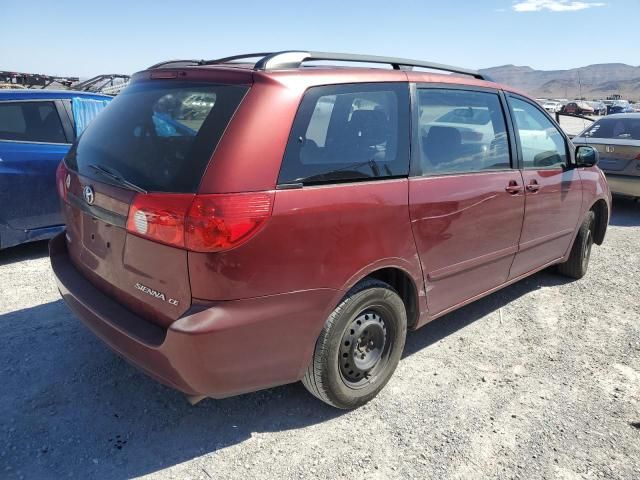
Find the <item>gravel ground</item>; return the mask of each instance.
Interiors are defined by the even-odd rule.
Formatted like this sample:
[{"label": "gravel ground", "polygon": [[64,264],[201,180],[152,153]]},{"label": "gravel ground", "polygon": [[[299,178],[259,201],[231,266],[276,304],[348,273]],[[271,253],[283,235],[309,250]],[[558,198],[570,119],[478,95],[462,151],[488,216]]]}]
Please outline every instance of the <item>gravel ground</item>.
[{"label": "gravel ground", "polygon": [[618,198],[605,245],[594,249],[589,275],[575,283],[545,271],[434,322],[409,336],[405,355],[390,383],[373,402],[354,412],[339,412],[317,401],[299,383],[220,401],[206,400],[192,408],[181,395],[154,382],[111,353],[71,315],[57,295],[43,243],[0,251],[0,478],[123,478],[130,477],[192,479],[259,478],[476,478],[640,479],[640,204]]}]

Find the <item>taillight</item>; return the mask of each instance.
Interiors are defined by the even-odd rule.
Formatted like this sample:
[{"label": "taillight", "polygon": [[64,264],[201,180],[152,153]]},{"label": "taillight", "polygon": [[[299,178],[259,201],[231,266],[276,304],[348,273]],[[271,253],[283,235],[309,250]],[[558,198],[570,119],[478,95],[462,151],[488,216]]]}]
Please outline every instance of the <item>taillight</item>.
[{"label": "taillight", "polygon": [[56,182],[58,194],[61,199],[65,201],[67,200],[67,195],[70,185],[71,179],[65,164],[64,161],[61,161],[58,166],[56,172]]},{"label": "taillight", "polygon": [[184,230],[186,214],[194,198],[194,194],[137,194],[130,207],[127,222],[127,230],[136,235],[173,246],[184,248],[185,243]]},{"label": "taillight", "polygon": [[258,231],[270,215],[273,203],[273,193],[259,193],[197,195],[189,211],[186,223],[186,248],[193,251],[204,252],[210,252],[230,249],[244,242]]},{"label": "taillight", "polygon": [[270,215],[273,202],[273,193],[254,193],[193,195],[191,194],[137,194],[131,205],[127,221],[127,230],[136,235],[173,246],[199,252],[212,252],[230,249],[244,242],[258,231]]}]

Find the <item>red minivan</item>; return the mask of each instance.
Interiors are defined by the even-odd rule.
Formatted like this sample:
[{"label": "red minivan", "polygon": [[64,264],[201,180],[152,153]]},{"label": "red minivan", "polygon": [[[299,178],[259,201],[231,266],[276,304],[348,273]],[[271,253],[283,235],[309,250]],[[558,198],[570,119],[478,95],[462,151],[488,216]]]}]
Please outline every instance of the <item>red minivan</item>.
[{"label": "red minivan", "polygon": [[390,378],[402,354],[406,332],[553,264],[560,273],[579,279],[586,273],[592,244],[602,244],[610,215],[610,194],[594,148],[575,147],[550,116],[534,100],[469,70],[407,59],[314,52],[289,51],[270,54],[250,54],[209,61],[172,61],[141,71],[86,130],[58,169],[57,182],[68,229],[50,242],[51,262],[62,296],[74,313],[116,352],[159,381],[186,393],[193,402],[204,397],[220,398],[301,380],[311,393],[337,408],[354,408],[373,398]]}]

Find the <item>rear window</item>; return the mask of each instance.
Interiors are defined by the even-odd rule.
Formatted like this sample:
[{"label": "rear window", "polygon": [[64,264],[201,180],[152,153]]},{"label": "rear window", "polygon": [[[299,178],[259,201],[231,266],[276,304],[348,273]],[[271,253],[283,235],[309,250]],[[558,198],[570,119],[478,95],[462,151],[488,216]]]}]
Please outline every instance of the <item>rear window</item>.
[{"label": "rear window", "polygon": [[640,118],[616,118],[612,117],[599,120],[592,125],[580,135],[581,137],[594,138],[640,140]]},{"label": "rear window", "polygon": [[131,85],[121,92],[87,128],[67,156],[67,165],[81,174],[103,181],[109,180],[97,175],[92,165],[104,167],[147,191],[190,193],[196,192],[205,168],[227,125],[248,89],[246,86],[219,85],[152,80]]}]

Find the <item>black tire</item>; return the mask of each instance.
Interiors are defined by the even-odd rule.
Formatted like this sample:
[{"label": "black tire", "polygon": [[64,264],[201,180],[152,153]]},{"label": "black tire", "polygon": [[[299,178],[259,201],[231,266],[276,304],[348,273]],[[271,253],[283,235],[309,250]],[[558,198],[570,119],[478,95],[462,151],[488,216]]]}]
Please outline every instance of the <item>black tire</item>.
[{"label": "black tire", "polygon": [[393,288],[386,283],[370,278],[353,287],[329,316],[316,343],[312,360],[305,373],[302,382],[309,392],[326,403],[340,409],[354,409],[366,403],[378,394],[390,379],[398,364],[405,344],[407,325],[406,309],[402,300]]},{"label": "black tire", "polygon": [[590,211],[583,222],[574,241],[568,260],[563,263],[558,265],[558,272],[564,275],[572,278],[579,279],[585,275],[587,271],[593,244],[593,228],[595,217],[594,212]]}]

